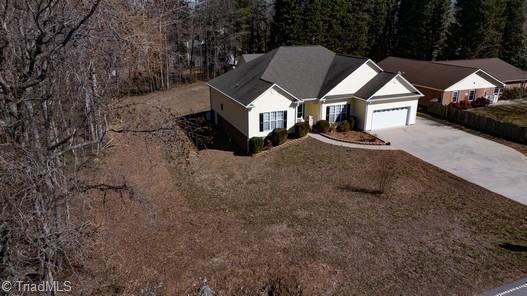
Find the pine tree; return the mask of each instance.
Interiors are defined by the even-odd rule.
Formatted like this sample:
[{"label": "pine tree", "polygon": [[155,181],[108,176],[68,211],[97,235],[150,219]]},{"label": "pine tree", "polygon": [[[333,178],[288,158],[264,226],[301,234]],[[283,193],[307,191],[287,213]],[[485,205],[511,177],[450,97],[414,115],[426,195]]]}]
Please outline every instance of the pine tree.
[{"label": "pine tree", "polygon": [[252,11],[251,26],[247,52],[252,53],[262,53],[266,52],[271,49],[269,48],[270,22],[268,16],[268,6],[266,0],[256,0]]},{"label": "pine tree", "polygon": [[233,21],[234,28],[234,32],[236,32],[239,37],[241,50],[242,52],[247,53],[248,51],[248,46],[251,30],[251,19],[252,17],[251,4],[249,0],[235,0],[235,9]]},{"label": "pine tree", "polygon": [[274,4],[274,14],[271,26],[271,48],[273,48],[285,45],[295,45],[303,43],[304,38],[302,22],[302,9],[300,0],[276,0]]},{"label": "pine tree", "polygon": [[500,56],[502,59],[514,65],[521,67],[525,67],[527,51],[525,34],[523,30],[523,25],[525,22],[525,17],[524,13],[525,7],[524,0],[509,0],[506,6],[504,14],[505,23],[501,47]]},{"label": "pine tree", "polygon": [[321,12],[323,23],[324,33],[322,41],[322,45],[333,51],[340,52],[342,51],[342,23],[344,18],[350,17],[347,13],[347,0],[335,0],[333,1],[324,1]]},{"label": "pine tree", "polygon": [[[368,56],[376,60],[379,60],[387,56],[392,44],[393,38],[390,38],[393,30],[393,23],[395,19],[395,15],[397,10],[397,4],[395,0],[373,0],[368,12],[367,12],[370,18],[368,29],[368,41],[367,50]],[[371,19],[373,15],[375,19]]]},{"label": "pine tree", "polygon": [[303,22],[304,26],[304,44],[322,44],[324,40],[324,20],[322,16],[322,8],[324,4],[322,0],[306,0],[304,6],[304,18]]},{"label": "pine tree", "polygon": [[334,51],[339,53],[359,55],[365,55],[368,43],[368,36],[369,16],[367,13],[367,8],[371,0],[335,0],[324,2],[321,12],[323,25],[323,34],[322,45]]},{"label": "pine tree", "polygon": [[436,58],[439,54],[445,42],[448,26],[450,19],[452,5],[451,0],[433,0],[429,7],[429,16],[425,25],[426,31],[424,38],[426,39],[424,54],[422,57],[425,60],[431,60]]},{"label": "pine tree", "polygon": [[347,2],[343,11],[343,15],[341,18],[341,53],[350,54],[362,56],[366,55],[368,44],[368,32],[370,20],[370,16],[368,13],[370,10],[371,1],[361,0],[352,0]]},{"label": "pine tree", "polygon": [[443,57],[448,58],[473,58],[496,57],[499,52],[501,41],[501,33],[504,21],[502,15],[504,4],[504,0],[456,0],[455,22],[451,26],[448,36],[447,43]]},{"label": "pine tree", "polygon": [[425,43],[422,37],[425,32],[425,26],[424,26],[428,19],[428,9],[430,0],[401,0],[398,12],[397,29],[397,39],[395,52],[399,56],[413,58],[421,58]]},{"label": "pine tree", "polygon": [[438,50],[443,43],[450,11],[450,0],[402,0],[400,5],[397,26],[397,38],[396,53],[401,56],[426,60],[433,59],[436,55]]}]

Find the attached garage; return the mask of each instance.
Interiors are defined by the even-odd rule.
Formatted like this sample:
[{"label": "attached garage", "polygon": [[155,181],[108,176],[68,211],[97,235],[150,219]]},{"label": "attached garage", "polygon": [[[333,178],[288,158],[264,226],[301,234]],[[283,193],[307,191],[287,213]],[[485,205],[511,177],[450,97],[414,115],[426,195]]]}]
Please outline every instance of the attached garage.
[{"label": "attached garage", "polygon": [[359,127],[366,131],[390,128],[402,127],[415,124],[417,111],[418,99],[420,97],[414,96],[415,97],[403,98],[396,98],[385,100],[377,100],[373,99],[358,105],[357,107],[363,106],[366,115],[362,125],[359,119]]},{"label": "attached garage", "polygon": [[387,128],[399,127],[408,125],[409,113],[409,107],[402,107],[398,108],[394,108],[375,110],[373,111],[372,122],[372,130],[375,130]]}]

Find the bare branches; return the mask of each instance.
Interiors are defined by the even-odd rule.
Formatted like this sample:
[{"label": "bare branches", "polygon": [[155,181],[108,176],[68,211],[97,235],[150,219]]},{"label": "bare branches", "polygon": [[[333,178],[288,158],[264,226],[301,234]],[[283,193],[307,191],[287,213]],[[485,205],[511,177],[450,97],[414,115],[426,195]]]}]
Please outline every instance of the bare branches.
[{"label": "bare branches", "polygon": [[112,128],[107,130],[110,132],[121,133],[152,133],[164,131],[170,131],[175,129],[172,127],[158,127],[160,128],[146,129],[131,129],[127,128],[115,129]]},{"label": "bare branches", "polygon": [[[42,0],[38,1],[4,1],[0,7],[1,22],[0,33],[0,141],[4,142],[0,151],[0,235],[0,278],[18,280],[53,280],[57,272],[61,270],[68,258],[74,258],[83,249],[79,247],[89,227],[71,215],[72,199],[81,196],[75,171],[79,163],[85,161],[93,150],[97,151],[106,134],[105,108],[110,93],[95,83],[94,76],[107,77],[106,61],[97,60],[98,56],[88,38],[96,38],[85,29],[96,16],[96,9],[103,0],[95,0],[86,8],[85,4],[72,1]],[[119,190],[118,186],[108,186],[106,190]],[[82,79],[70,79],[75,75]]]},{"label": "bare branches", "polygon": [[103,193],[103,198],[106,199],[106,197],[109,192],[118,193],[121,197],[122,198],[124,194],[128,195],[129,199],[133,197],[134,193],[133,189],[131,188],[125,183],[118,185],[113,185],[102,183],[98,184],[96,184],[80,186],[79,192],[83,193],[94,190],[98,191]]},{"label": "bare branches", "polygon": [[79,29],[95,12],[97,8],[102,0],[95,0],[95,3],[93,3],[89,11],[74,27],[69,30],[61,44],[61,48],[62,47],[66,46],[69,41],[70,41],[72,37]]}]

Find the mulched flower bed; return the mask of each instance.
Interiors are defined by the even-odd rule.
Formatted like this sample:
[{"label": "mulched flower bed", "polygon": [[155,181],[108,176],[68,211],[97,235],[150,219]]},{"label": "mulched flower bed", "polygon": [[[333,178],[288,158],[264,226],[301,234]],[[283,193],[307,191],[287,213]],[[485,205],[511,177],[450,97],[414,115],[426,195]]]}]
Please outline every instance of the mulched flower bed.
[{"label": "mulched flower bed", "polygon": [[360,131],[355,131],[341,132],[333,131],[327,133],[321,134],[324,136],[336,140],[351,143],[357,144],[378,145],[388,145],[385,142],[370,134]]}]

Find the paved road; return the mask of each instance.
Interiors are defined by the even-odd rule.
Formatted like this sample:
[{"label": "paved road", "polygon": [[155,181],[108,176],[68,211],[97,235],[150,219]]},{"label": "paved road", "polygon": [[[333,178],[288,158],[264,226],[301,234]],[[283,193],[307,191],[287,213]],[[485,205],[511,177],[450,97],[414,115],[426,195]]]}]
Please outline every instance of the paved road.
[{"label": "paved road", "polygon": [[523,296],[527,295],[527,278],[520,280],[500,287],[483,293],[479,296]]},{"label": "paved road", "polygon": [[435,121],[418,117],[416,124],[409,127],[379,130],[374,132],[382,139],[392,143],[392,147],[401,149],[421,159],[464,179],[523,204],[527,205],[527,157],[516,150],[489,140],[458,130]]}]

